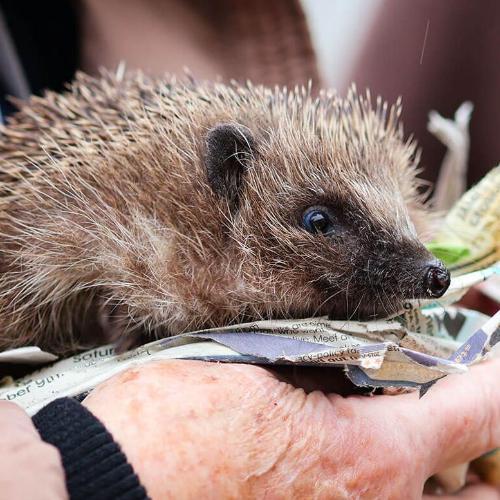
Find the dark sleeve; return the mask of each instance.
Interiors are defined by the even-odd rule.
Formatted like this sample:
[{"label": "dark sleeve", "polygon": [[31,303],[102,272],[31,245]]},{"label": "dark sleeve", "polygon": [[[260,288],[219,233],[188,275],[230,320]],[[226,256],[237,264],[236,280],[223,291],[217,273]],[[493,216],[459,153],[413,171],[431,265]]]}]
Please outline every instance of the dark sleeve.
[{"label": "dark sleeve", "polygon": [[66,477],[66,485],[71,499],[100,500],[108,499],[131,500],[143,500],[149,497],[123,452],[110,434],[99,420],[81,404],[71,398],[62,398],[54,401],[38,412],[33,418],[33,422],[44,441],[55,446],[60,452]]}]

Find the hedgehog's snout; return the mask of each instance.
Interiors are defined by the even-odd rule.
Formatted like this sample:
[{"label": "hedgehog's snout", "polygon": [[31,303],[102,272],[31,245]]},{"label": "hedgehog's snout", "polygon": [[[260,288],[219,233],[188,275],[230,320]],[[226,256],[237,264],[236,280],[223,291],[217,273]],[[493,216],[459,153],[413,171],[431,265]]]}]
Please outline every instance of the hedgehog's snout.
[{"label": "hedgehog's snout", "polygon": [[423,286],[426,295],[432,298],[440,298],[446,291],[450,284],[450,273],[440,261],[434,260],[426,266],[424,273]]}]

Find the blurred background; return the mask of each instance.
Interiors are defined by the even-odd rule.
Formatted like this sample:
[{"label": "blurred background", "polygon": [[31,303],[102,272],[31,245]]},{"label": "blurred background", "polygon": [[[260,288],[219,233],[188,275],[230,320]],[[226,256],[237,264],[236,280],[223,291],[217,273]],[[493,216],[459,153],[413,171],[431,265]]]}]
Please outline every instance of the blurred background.
[{"label": "blurred background", "polygon": [[471,100],[475,107],[471,123],[471,155],[468,183],[475,182],[500,160],[500,148],[497,136],[500,125],[500,2],[495,0],[178,0],[52,0],[46,3],[21,0],[0,0],[0,106],[4,117],[14,110],[6,98],[9,94],[24,99],[47,88],[61,91],[79,68],[95,75],[100,67],[115,68],[123,60],[129,68],[139,68],[152,74],[182,73],[186,67],[198,79],[247,80],[268,85],[292,85],[305,83],[311,79],[315,90],[325,86],[335,87],[342,96],[353,80],[362,91],[369,86],[372,93],[392,102],[400,95],[403,99],[405,132],[415,134],[423,150],[422,163],[425,178],[435,181],[445,148],[426,131],[427,112],[434,109],[450,117],[463,101]]}]

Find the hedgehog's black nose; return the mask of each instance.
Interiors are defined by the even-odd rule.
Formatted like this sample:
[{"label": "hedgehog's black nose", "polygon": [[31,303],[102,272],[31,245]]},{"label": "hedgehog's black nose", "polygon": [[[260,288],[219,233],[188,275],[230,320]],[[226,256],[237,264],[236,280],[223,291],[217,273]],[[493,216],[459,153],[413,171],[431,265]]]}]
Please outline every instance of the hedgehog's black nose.
[{"label": "hedgehog's black nose", "polygon": [[424,281],[424,288],[428,296],[435,298],[441,297],[447,290],[450,284],[450,276],[449,272],[439,261],[435,261],[426,270]]}]

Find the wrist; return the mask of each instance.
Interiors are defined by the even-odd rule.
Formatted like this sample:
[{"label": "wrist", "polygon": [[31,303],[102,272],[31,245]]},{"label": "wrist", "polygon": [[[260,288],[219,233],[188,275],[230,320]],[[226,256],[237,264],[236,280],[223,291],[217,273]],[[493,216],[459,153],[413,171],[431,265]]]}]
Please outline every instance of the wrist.
[{"label": "wrist", "polygon": [[114,498],[122,500],[140,500],[148,498],[145,491],[120,448],[106,428],[84,407],[72,399],[64,398],[54,401],[38,412],[33,418],[33,422],[43,440],[57,449],[61,457],[64,469],[67,490],[72,499],[94,499]]}]

